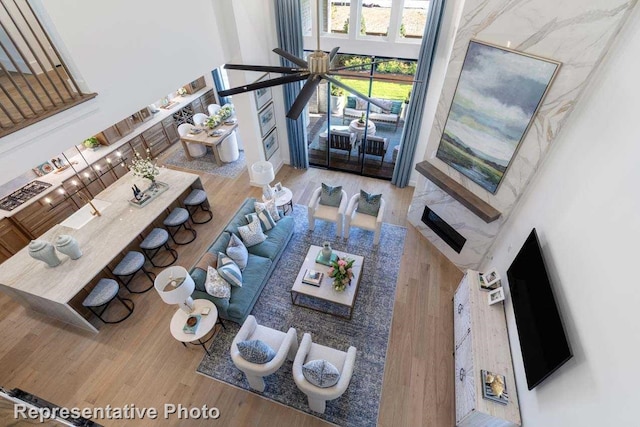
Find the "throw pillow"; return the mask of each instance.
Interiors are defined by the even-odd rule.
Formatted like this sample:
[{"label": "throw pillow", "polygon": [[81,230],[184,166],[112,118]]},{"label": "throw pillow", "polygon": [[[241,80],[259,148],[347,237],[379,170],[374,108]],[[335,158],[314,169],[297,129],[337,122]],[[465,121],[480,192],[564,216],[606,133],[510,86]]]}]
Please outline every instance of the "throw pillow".
[{"label": "throw pillow", "polygon": [[393,101],[390,109],[390,113],[400,115],[402,108],[402,102],[398,101]]},{"label": "throw pillow", "polygon": [[218,266],[217,270],[219,274],[222,278],[228,282],[233,286],[242,287],[242,274],[240,269],[238,265],[229,257],[225,254],[219,251],[218,256]]},{"label": "throw pillow", "polygon": [[352,96],[347,96],[346,108],[350,108],[355,109],[356,107],[356,98]]},{"label": "throw pillow", "polygon": [[241,356],[250,363],[263,364],[269,362],[275,357],[276,353],[274,350],[261,340],[251,340],[247,341],[243,341],[236,343]]},{"label": "throw pillow", "polygon": [[272,219],[276,222],[280,220],[280,215],[275,204],[275,200],[272,199],[264,203],[255,202],[254,207],[256,214],[266,209],[271,215]]},{"label": "throw pillow", "polygon": [[385,99],[376,99],[376,101],[384,108],[381,108],[381,112],[386,113],[390,113],[393,105],[393,101]]},{"label": "throw pillow", "polygon": [[303,365],[302,370],[303,375],[307,381],[318,387],[325,388],[331,387],[337,383],[340,377],[340,373],[336,367],[329,362],[324,360],[313,360]]},{"label": "throw pillow", "polygon": [[358,205],[356,211],[368,215],[377,216],[380,208],[381,200],[381,194],[372,195],[368,193],[363,190],[360,190],[360,196],[358,201]]},{"label": "throw pillow", "polygon": [[253,216],[257,216],[261,223],[263,231],[267,231],[275,227],[276,224],[268,210],[262,210],[257,213],[252,213],[245,215],[245,217],[249,223],[253,221]]},{"label": "throw pillow", "polygon": [[356,98],[356,109],[359,110],[363,110],[363,111],[367,109],[367,105],[368,101],[365,100],[360,98]]},{"label": "throw pillow", "polygon": [[225,299],[229,299],[231,295],[231,285],[224,279],[218,274],[217,270],[213,267],[209,266],[208,269],[207,276],[205,284],[206,291],[208,294],[217,298]]},{"label": "throw pillow", "polygon": [[244,243],[247,248],[258,244],[263,242],[268,237],[262,232],[262,227],[260,221],[256,215],[252,222],[245,226],[238,227],[238,231]]},{"label": "throw pillow", "polygon": [[248,253],[247,249],[239,237],[234,234],[232,234],[228,245],[226,250],[226,254],[238,265],[241,270],[244,270],[247,264],[248,260]]},{"label": "throw pillow", "polygon": [[341,202],[342,194],[342,186],[337,186],[333,187],[322,183],[322,189],[319,204],[327,206],[339,207]]}]

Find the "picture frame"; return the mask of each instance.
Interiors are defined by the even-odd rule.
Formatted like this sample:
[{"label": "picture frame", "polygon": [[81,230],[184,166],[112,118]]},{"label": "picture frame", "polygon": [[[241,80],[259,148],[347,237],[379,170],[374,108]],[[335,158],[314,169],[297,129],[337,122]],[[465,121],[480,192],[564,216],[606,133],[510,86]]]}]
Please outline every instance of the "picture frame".
[{"label": "picture frame", "polygon": [[265,154],[265,160],[269,160],[276,151],[278,150],[279,146],[278,137],[276,127],[263,139],[263,147]]},{"label": "picture frame", "polygon": [[488,301],[489,305],[492,305],[505,300],[505,298],[504,291],[502,287],[498,287],[498,288],[493,290],[489,292],[488,297]]},{"label": "picture frame", "polygon": [[275,110],[273,102],[269,102],[258,114],[258,119],[262,138],[266,137],[276,125],[275,114]]},{"label": "picture frame", "polygon": [[282,192],[283,188],[282,184],[283,183],[279,182],[275,184],[274,189],[276,193],[278,193]]},{"label": "picture frame", "polygon": [[[272,92],[270,87],[268,88],[264,88],[255,90],[254,93],[256,105],[258,111],[264,107],[268,102],[272,100]],[[254,83],[270,79],[270,74],[265,72],[261,77],[257,79]]]},{"label": "picture frame", "polygon": [[561,63],[550,59],[543,58],[476,40],[470,40],[457,85],[436,153],[436,157],[491,194],[495,195],[514,157],[532,125],[537,113],[557,74]]},{"label": "picture frame", "polygon": [[[509,402],[509,396],[505,376],[481,369],[482,395],[484,399],[490,400],[503,405],[507,405]],[[497,394],[496,391],[500,391],[500,394]]]},{"label": "picture frame", "polygon": [[479,275],[480,285],[482,290],[493,290],[501,286],[501,278],[498,272],[494,267],[488,271],[484,273]]},{"label": "picture frame", "polygon": [[35,174],[39,177],[41,177],[49,173],[54,171],[54,168],[52,164],[48,161],[39,165],[32,169]]}]

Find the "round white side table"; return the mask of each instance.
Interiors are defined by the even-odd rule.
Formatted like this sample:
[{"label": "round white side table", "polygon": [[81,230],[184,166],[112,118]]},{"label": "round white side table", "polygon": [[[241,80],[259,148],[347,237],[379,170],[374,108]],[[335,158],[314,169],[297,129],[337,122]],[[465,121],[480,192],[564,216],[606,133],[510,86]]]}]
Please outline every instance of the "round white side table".
[{"label": "round white side table", "polygon": [[[289,212],[293,212],[293,205],[292,201],[293,195],[291,190],[286,187],[282,187],[282,190],[278,192],[274,192],[274,196],[276,208],[282,208],[283,215],[285,215]],[[263,197],[263,201],[266,202],[267,200]]]},{"label": "round white side table", "polygon": [[[201,340],[214,329],[217,322],[225,329],[224,324],[219,320],[217,308],[212,302],[205,299],[198,299],[194,301],[194,311],[190,315],[181,309],[178,309],[172,318],[170,325],[170,329],[172,336],[186,347],[186,343],[192,343],[196,345],[201,345],[207,354],[211,355],[205,345],[209,341],[213,338],[213,335],[205,341]],[[195,334],[189,334],[182,331],[185,325],[188,317],[199,313],[201,316],[200,322]],[[206,315],[202,315],[203,308],[209,308],[210,312]]]}]

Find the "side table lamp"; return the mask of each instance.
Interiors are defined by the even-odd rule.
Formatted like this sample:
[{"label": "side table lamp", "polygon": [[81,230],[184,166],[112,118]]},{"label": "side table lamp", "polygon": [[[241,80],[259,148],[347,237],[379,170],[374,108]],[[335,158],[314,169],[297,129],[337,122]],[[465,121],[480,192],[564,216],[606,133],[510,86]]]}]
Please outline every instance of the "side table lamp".
[{"label": "side table lamp", "polygon": [[194,303],[191,296],[195,288],[195,283],[184,267],[178,266],[172,266],[162,271],[156,278],[153,285],[163,301],[168,304],[178,304],[182,310],[189,314],[193,312],[194,307]]},{"label": "side table lamp", "polygon": [[253,181],[258,184],[263,186],[263,194],[266,199],[272,199],[274,195],[273,190],[269,185],[275,178],[274,170],[273,166],[270,162],[266,161],[258,161],[251,166],[252,173],[253,177]]}]

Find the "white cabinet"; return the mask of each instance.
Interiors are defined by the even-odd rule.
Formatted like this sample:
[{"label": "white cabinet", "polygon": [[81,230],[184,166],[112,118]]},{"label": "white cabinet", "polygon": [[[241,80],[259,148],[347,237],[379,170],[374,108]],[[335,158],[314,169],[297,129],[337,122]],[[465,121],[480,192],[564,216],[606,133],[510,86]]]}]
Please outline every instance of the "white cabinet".
[{"label": "white cabinet", "polygon": [[[519,409],[503,304],[488,305],[487,292],[481,290],[477,271],[468,270],[461,282],[454,296],[454,336],[456,425],[460,427],[509,427],[521,425]],[[481,369],[498,374],[504,375],[510,402],[506,405],[482,398],[482,388]]]}]

